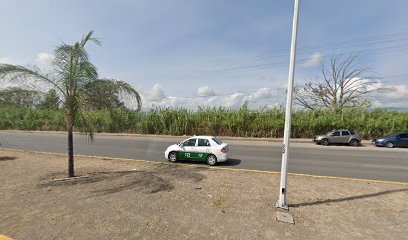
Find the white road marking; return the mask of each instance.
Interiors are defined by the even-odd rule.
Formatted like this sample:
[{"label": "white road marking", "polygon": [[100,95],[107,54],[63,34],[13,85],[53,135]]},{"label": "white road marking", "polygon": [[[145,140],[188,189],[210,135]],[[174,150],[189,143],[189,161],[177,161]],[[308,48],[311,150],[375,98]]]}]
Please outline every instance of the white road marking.
[{"label": "white road marking", "polygon": [[382,165],[366,164],[362,164],[360,165],[368,167],[381,168],[395,169],[404,170],[408,170],[408,167],[398,166]]}]

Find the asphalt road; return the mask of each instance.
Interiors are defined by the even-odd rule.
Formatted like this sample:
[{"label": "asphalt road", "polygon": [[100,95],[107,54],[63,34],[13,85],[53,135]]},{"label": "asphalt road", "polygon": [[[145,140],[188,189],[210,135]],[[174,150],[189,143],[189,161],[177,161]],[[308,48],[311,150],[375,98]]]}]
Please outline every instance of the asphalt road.
[{"label": "asphalt road", "polygon": [[[368,147],[330,146],[326,147],[308,143],[292,143],[289,156],[288,171],[294,173],[357,178],[391,181],[408,182],[408,149],[391,149]],[[85,136],[75,134],[74,141],[75,154],[130,158],[164,162],[164,150],[171,144],[180,142],[184,138],[174,137],[127,136],[96,135],[94,142],[90,142]],[[220,166],[235,168],[274,171],[280,171],[282,144],[274,142],[228,140],[232,154],[232,159]],[[31,150],[63,153],[67,153],[67,139],[66,134],[54,133],[36,133],[13,131],[0,131],[0,141],[4,148],[13,148]]]}]

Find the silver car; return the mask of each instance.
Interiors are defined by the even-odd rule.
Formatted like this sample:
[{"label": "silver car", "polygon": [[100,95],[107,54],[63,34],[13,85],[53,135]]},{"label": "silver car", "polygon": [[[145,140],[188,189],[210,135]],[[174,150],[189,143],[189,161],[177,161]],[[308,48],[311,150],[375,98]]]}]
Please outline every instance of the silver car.
[{"label": "silver car", "polygon": [[336,129],[324,135],[318,135],[313,138],[313,141],[319,144],[326,146],[330,144],[347,144],[353,146],[359,146],[361,141],[359,134],[354,131],[346,130],[348,129],[344,129],[336,130]]}]

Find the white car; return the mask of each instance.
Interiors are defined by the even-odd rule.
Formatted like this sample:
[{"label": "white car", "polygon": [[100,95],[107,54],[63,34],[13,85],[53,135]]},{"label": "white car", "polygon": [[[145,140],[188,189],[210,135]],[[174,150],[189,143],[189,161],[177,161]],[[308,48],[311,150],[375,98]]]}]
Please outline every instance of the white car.
[{"label": "white car", "polygon": [[165,158],[171,162],[175,162],[178,160],[198,160],[200,161],[205,160],[209,165],[213,166],[217,164],[217,162],[223,162],[227,161],[230,157],[229,145],[223,142],[215,137],[211,136],[194,136],[178,144],[175,144],[168,147],[165,152]]}]

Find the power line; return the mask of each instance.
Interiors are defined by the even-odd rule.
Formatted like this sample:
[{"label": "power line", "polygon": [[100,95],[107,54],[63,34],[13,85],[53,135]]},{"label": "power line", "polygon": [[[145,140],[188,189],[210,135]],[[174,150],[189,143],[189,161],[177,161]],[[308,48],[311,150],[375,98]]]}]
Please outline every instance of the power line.
[{"label": "power line", "polygon": [[[363,45],[365,46],[374,44],[385,43],[389,43],[408,39],[408,32],[397,33],[384,35],[375,36],[364,38],[359,38],[348,40],[336,42],[326,43],[308,46],[298,48],[297,51],[300,54],[310,53],[311,51],[322,50],[329,48],[330,50],[337,49],[354,47]],[[205,60],[199,60],[196,62],[203,65],[210,64],[219,64],[240,61],[251,60],[255,60],[261,58],[279,58],[288,56],[287,50],[279,50],[277,51],[265,51],[233,56],[228,57]]]},{"label": "power line", "polygon": [[[200,72],[202,73],[207,73],[218,74],[235,72],[242,71],[254,70],[273,69],[277,69],[282,67],[286,68],[289,60],[287,59],[285,60],[277,61],[273,62],[258,64],[247,65],[234,67],[217,69],[211,70],[206,70]],[[401,50],[408,50],[408,45],[404,46],[405,45],[386,47],[366,49],[355,51],[344,52],[340,54],[333,53],[329,55],[326,55],[326,57],[333,57],[341,55],[358,55],[377,54],[375,55],[382,54],[397,51],[401,54]],[[300,64],[310,59],[308,57],[304,57],[297,59],[296,64]]]}]

